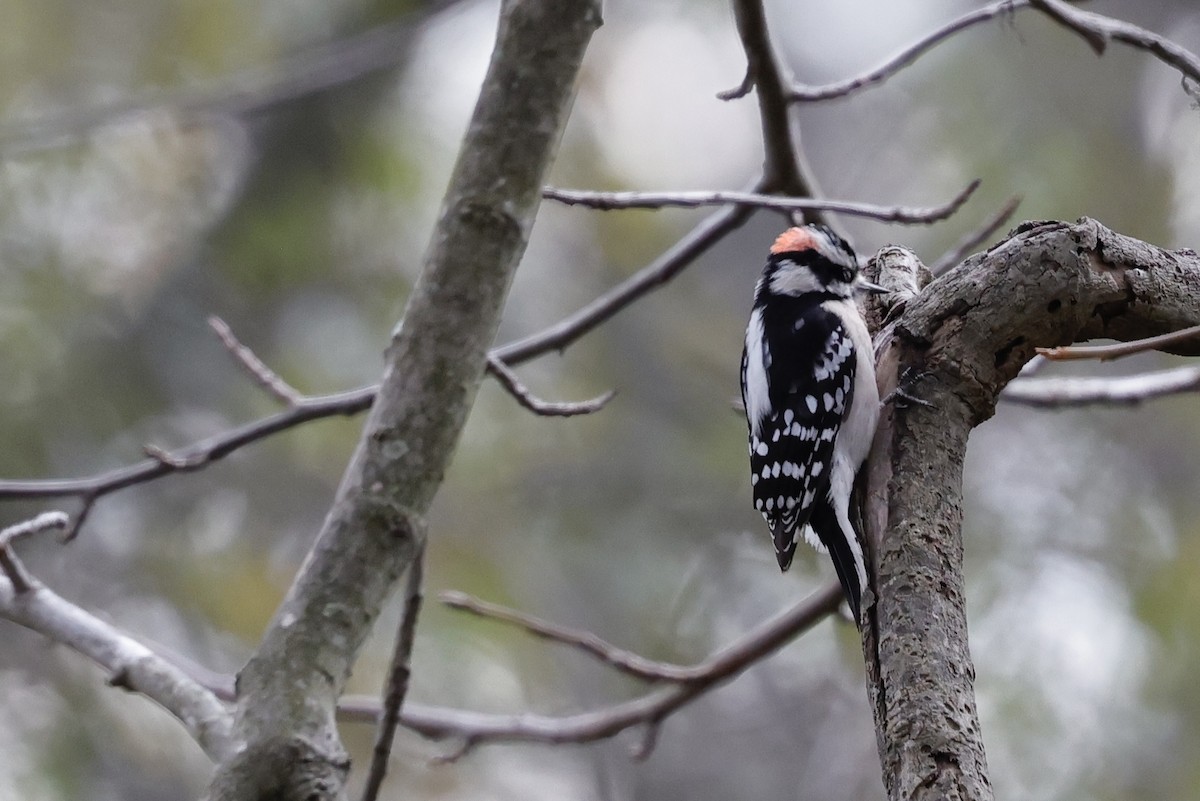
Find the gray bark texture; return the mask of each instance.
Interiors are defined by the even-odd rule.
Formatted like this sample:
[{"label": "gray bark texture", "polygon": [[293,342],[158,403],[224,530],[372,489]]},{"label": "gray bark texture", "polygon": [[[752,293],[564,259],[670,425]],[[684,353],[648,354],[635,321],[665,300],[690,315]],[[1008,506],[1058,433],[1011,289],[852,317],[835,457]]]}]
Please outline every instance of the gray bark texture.
[{"label": "gray bark texture", "polygon": [[[1200,259],[1194,251],[1169,252],[1121,235],[1085,217],[1076,223],[1026,222],[1001,243],[927,285],[897,308],[871,310],[886,322],[877,339],[877,370],[883,396],[899,384],[929,406],[896,398],[884,408],[865,479],[864,527],[870,548],[874,598],[864,615],[863,641],[884,781],[889,799],[954,799],[989,801],[992,797],[973,690],[974,668],[969,653],[962,567],[962,469],[969,431],[992,416],[1000,392],[1039,348],[1098,338],[1135,340],[1200,324]],[[887,263],[898,254],[881,253],[871,268],[913,270],[912,264]],[[1193,339],[1172,352],[1200,356],[1200,344]]]},{"label": "gray bark texture", "polygon": [[334,722],[335,705],[369,630],[425,538],[424,516],[441,482],[485,369],[486,353],[495,336],[503,304],[538,207],[540,191],[572,102],[581,60],[592,33],[601,24],[600,0],[506,0],[502,7],[495,49],[418,282],[386,353],[385,373],[358,449],[309,556],[255,653],[238,677],[234,755],[219,763],[207,797],[216,801],[344,799],[349,762]]}]

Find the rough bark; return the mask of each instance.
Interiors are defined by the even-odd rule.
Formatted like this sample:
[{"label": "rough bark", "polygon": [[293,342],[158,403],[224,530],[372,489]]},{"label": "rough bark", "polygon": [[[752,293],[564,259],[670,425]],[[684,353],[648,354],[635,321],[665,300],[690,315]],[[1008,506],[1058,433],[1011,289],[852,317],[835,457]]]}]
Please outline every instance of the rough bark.
[{"label": "rough bark", "polygon": [[[882,395],[900,383],[930,406],[895,399],[884,411],[867,473],[864,520],[870,546],[875,596],[866,616],[863,637],[884,782],[890,799],[965,799],[987,801],[993,797],[976,709],[962,577],[962,469],[969,432],[992,415],[1000,392],[1040,346],[1056,346],[1093,338],[1140,339],[1200,323],[1200,258],[1192,251],[1169,252],[1115,233],[1086,218],[1075,224],[1052,222],[1026,223],[993,249],[973,257],[908,300],[880,335],[877,356]],[[1192,340],[1174,352],[1200,355],[1200,344]]]},{"label": "rough bark", "polygon": [[480,381],[511,279],[526,243],[546,173],[567,116],[584,50],[600,19],[600,0],[506,0],[502,7],[496,46],[420,277],[386,354],[385,374],[358,449],[312,551],[251,660],[239,675],[235,732],[240,744],[234,757],[219,764],[209,792],[210,799],[330,799],[343,797],[349,762],[335,727],[334,710],[364,638],[425,537],[423,518],[446,469]]}]

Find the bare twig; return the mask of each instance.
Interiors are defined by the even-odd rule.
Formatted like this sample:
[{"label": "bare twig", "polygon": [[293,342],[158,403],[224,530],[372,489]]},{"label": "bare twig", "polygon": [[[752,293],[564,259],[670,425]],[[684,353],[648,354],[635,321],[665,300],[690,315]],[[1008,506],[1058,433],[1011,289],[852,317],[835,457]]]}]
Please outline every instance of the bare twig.
[{"label": "bare twig", "polygon": [[50,530],[62,530],[68,525],[69,519],[65,513],[58,511],[51,511],[42,513],[31,519],[7,527],[0,531],[0,548],[9,548],[16,540]]},{"label": "bare twig", "polygon": [[536,334],[492,350],[489,355],[511,367],[551,351],[559,351],[606,321],[641,297],[664,285],[730,232],[745,222],[753,211],[747,207],[730,206],[708,216],[655,260],[624,281],[568,317]]},{"label": "bare twig", "polygon": [[[366,410],[374,400],[378,386],[368,386],[359,389],[322,396],[299,396],[286,410],[221,433],[172,452],[153,445],[142,446],[147,458],[135,464],[81,478],[67,479],[0,480],[0,500],[63,497],[77,497],[82,503],[65,535],[69,541],[77,534],[85,517],[97,500],[111,493],[173,474],[199,470],[250,444],[305,423],[334,416],[350,416]],[[612,392],[579,404],[554,404],[536,398],[517,382],[515,395],[537,413],[562,416],[596,411],[612,399]],[[578,331],[578,336],[592,326],[585,326]],[[521,358],[533,358],[539,351]]]},{"label": "bare twig", "polygon": [[923,208],[878,205],[858,202],[814,199],[805,197],[785,197],[760,193],[729,191],[661,192],[602,192],[548,188],[543,191],[544,197],[571,205],[581,205],[600,210],[629,209],[656,209],[668,207],[680,207],[691,208],[718,205],[731,205],[787,211],[819,209],[890,222],[909,224],[925,224],[945,219],[959,209],[979,186],[980,182],[977,178],[949,202],[940,206]]},{"label": "bare twig", "polygon": [[18,539],[49,530],[63,530],[69,526],[69,517],[63,512],[53,511],[43,513],[33,518],[0,530],[0,569],[8,579],[16,596],[20,596],[34,589],[35,582],[13,550],[12,545]]},{"label": "bare twig", "polygon": [[390,668],[374,745],[372,759],[362,797],[363,801],[375,801],[387,772],[387,767],[402,707],[407,694],[411,673],[411,657],[417,620],[422,602],[421,589],[425,548],[421,547],[410,565],[405,592],[405,601]]},{"label": "bare twig", "polygon": [[821,86],[808,86],[794,84],[787,95],[791,101],[815,101],[845,96],[859,89],[880,84],[914,62],[932,48],[960,32],[1002,14],[1012,12],[1029,6],[1029,0],[1000,0],[962,16],[931,32],[886,60],[874,69],[853,78]]},{"label": "bare twig", "polygon": [[963,236],[956,244],[929,267],[931,273],[935,278],[957,265],[1004,225],[1015,212],[1022,199],[1018,196],[1012,198],[979,227]]},{"label": "bare twig", "polygon": [[1200,324],[1169,333],[1128,342],[1120,342],[1106,345],[1086,346],[1065,346],[1050,348],[1036,348],[1037,353],[1052,361],[1085,360],[1093,359],[1103,361],[1108,361],[1143,352],[1155,350],[1162,350],[1174,345],[1189,341],[1200,335]]},{"label": "bare twig", "polygon": [[615,391],[611,390],[591,400],[579,402],[550,402],[536,397],[502,361],[489,354],[487,361],[488,370],[517,401],[523,407],[538,415],[565,417],[590,414],[600,410],[615,396]]},{"label": "bare twig", "polygon": [[153,455],[139,463],[79,479],[20,480],[0,480],[0,500],[22,498],[79,497],[88,505],[103,496],[130,486],[147,482],[172,473],[193,471],[221,459],[246,445],[309,421],[337,415],[354,415],[370,407],[377,387],[371,386],[342,393],[304,398],[298,405],[278,413],[227,431],[174,452],[151,447],[149,451]]},{"label": "bare twig", "polygon": [[1125,21],[1074,8],[1061,0],[1029,0],[1030,4],[1057,22],[1081,36],[1098,55],[1103,55],[1110,41],[1118,41],[1153,54],[1157,59],[1174,68],[1193,81],[1200,81],[1200,57],[1178,44],[1160,35]]},{"label": "bare twig", "polygon": [[538,618],[509,608],[486,602],[461,592],[452,591],[441,593],[440,600],[449,607],[483,617],[515,625],[535,636],[576,648],[621,672],[639,679],[654,681],[666,680],[679,682],[694,681],[697,677],[696,668],[657,662],[608,643],[593,633],[545,621]]},{"label": "bare twig", "polygon": [[657,744],[658,738],[661,731],[661,719],[655,719],[647,722],[643,728],[641,737],[631,750],[631,757],[636,761],[644,761],[649,758]]},{"label": "bare twig", "polygon": [[[639,698],[597,710],[559,717],[526,713],[511,715],[479,713],[410,704],[406,705],[401,716],[401,724],[429,738],[455,737],[459,740],[459,749],[447,758],[461,756],[477,745],[487,742],[515,741],[553,743],[583,743],[609,738],[629,728],[656,724],[690,701],[737,675],[834,612],[841,600],[840,586],[831,584],[773,618],[695,667],[695,679],[664,687]],[[339,718],[373,723],[381,715],[377,698],[345,697],[339,707]]]},{"label": "bare twig", "polygon": [[211,315],[208,319],[208,324],[237,363],[250,375],[253,380],[269,394],[287,406],[295,406],[304,402],[304,396],[285,381],[262,361],[252,350],[240,342],[226,322],[216,315]]},{"label": "bare twig", "polygon": [[1043,408],[1059,408],[1089,405],[1136,405],[1149,400],[1166,396],[1200,391],[1200,368],[1189,366],[1137,375],[1114,377],[1060,377],[1036,379],[1019,379],[1010,383],[1000,395],[1001,400],[1022,405]]},{"label": "bare twig", "polygon": [[748,67],[739,85],[731,89],[721,91],[716,94],[717,98],[723,100],[728,101],[745,97],[754,87],[754,78],[752,72]]}]

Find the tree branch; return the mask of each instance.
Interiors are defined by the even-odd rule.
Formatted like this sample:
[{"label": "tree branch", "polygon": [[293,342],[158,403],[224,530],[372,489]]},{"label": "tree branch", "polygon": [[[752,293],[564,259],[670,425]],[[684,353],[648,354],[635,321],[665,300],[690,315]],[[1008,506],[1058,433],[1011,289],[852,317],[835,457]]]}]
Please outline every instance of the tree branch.
[{"label": "tree branch", "polygon": [[573,647],[622,673],[641,680],[686,682],[697,679],[697,669],[654,661],[608,643],[593,633],[555,624],[515,610],[482,601],[463,592],[444,592],[439,599],[450,608],[517,626],[534,636]]},{"label": "tree branch", "polygon": [[1200,336],[1200,324],[1165,334],[1131,341],[1105,345],[1085,346],[1062,346],[1050,348],[1038,348],[1036,353],[1051,361],[1083,360],[1092,359],[1102,361],[1115,360],[1126,356],[1154,350],[1170,351],[1173,346],[1191,341]]},{"label": "tree branch", "polygon": [[615,396],[615,391],[611,390],[591,400],[579,402],[549,402],[535,396],[503,362],[489,354],[487,363],[488,370],[520,405],[537,415],[565,417],[590,414],[599,411]]},{"label": "tree branch", "polygon": [[1008,384],[1000,396],[1003,401],[1039,408],[1058,408],[1094,405],[1137,405],[1146,401],[1166,396],[1200,391],[1200,368],[1190,366],[1129,376],[1111,377],[1061,377],[1038,379],[1019,379]]},{"label": "tree branch", "polygon": [[[1189,251],[1169,252],[1110,231],[1091,219],[1074,223],[1025,223],[1009,239],[929,284],[879,338],[877,375],[884,395],[906,375],[921,376],[913,391],[932,406],[891,404],[884,409],[868,466],[864,522],[870,549],[875,592],[862,631],[885,785],[891,799],[992,799],[972,687],[974,671],[968,649],[962,573],[962,467],[969,431],[992,415],[999,393],[1041,346],[1059,345],[1090,338],[1136,339],[1177,330],[1200,323],[1200,257]],[[1200,344],[1191,339],[1176,349],[1200,355]]]},{"label": "tree branch", "polygon": [[1103,55],[1110,41],[1118,41],[1150,53],[1164,63],[1179,71],[1186,78],[1200,83],[1200,58],[1182,46],[1166,38],[1128,22],[1074,8],[1061,0],[1030,0],[1030,4],[1058,23],[1080,35],[1098,55]]},{"label": "tree branch", "polygon": [[385,373],[361,440],[317,541],[252,658],[239,675],[236,734],[240,741],[236,756],[219,764],[209,792],[211,801],[240,801],[265,797],[319,801],[341,797],[349,764],[334,723],[335,706],[356,657],[381,608],[425,541],[424,515],[442,480],[484,371],[488,348],[498,328],[500,313],[540,199],[540,189],[567,116],[584,50],[600,19],[599,0],[507,0],[502,5],[496,45],[422,271],[386,354]]},{"label": "tree branch", "polygon": [[[631,728],[657,725],[676,710],[713,688],[728,681],[833,613],[841,602],[841,591],[838,585],[830,583],[792,608],[781,613],[694,667],[680,669],[689,675],[674,684],[641,697],[605,708],[561,717],[524,713],[512,715],[481,713],[407,704],[402,714],[402,725],[425,736],[437,739],[452,737],[461,739],[462,745],[450,758],[458,758],[477,745],[489,742],[585,743],[608,738]],[[381,712],[376,699],[345,698],[341,707],[345,720],[374,721]]]},{"label": "tree branch", "polygon": [[656,209],[670,207],[692,208],[717,205],[729,205],[786,211],[826,210],[888,222],[908,224],[926,224],[946,219],[957,211],[978,188],[980,181],[975,179],[947,204],[928,208],[889,206],[847,201],[821,200],[804,197],[785,197],[760,193],[728,191],[666,192],[601,192],[547,187],[543,192],[544,197],[570,205],[581,205],[600,210],[629,209]]},{"label": "tree branch", "polygon": [[[820,194],[802,155],[798,134],[794,129],[788,106],[784,71],[771,43],[762,0],[734,0],[735,21],[747,60],[747,71],[741,86],[756,88],[764,152],[763,179],[757,190],[764,193],[778,193],[794,197],[816,197]],[[802,210],[799,221],[806,223],[828,223],[820,208]],[[733,96],[744,94],[735,92]]]},{"label": "tree branch", "polygon": [[[0,616],[36,632],[89,658],[109,673],[109,684],[142,694],[176,717],[209,757],[215,761],[230,757],[234,744],[231,734],[232,715],[209,690],[145,646],[63,598],[29,575],[11,548],[12,538],[66,525],[66,516],[60,513],[45,513],[24,525],[6,528],[3,546],[6,579],[0,577]],[[12,581],[14,566],[24,586]]]},{"label": "tree branch", "polygon": [[521,340],[504,345],[491,351],[490,356],[512,367],[552,351],[561,351],[585,334],[602,324],[643,296],[667,283],[731,231],[741,226],[753,212],[751,208],[732,206],[720,210],[707,217],[656,259],[616,286],[574,313],[542,331]]},{"label": "tree branch", "polygon": [[980,23],[988,21],[1002,14],[1011,13],[1030,5],[1029,0],[999,0],[962,16],[931,32],[886,60],[879,66],[858,76],[842,81],[821,86],[807,86],[794,83],[787,94],[790,101],[816,101],[846,96],[860,89],[880,84],[910,65],[932,48],[955,35]]},{"label": "tree branch", "polygon": [[401,711],[408,691],[411,673],[411,656],[415,637],[416,623],[421,608],[424,555],[423,549],[414,559],[409,569],[405,593],[405,601],[385,689],[370,766],[362,797],[363,801],[375,801],[385,777],[396,730],[399,724]]},{"label": "tree branch", "polygon": [[239,341],[228,324],[218,316],[212,314],[208,319],[208,324],[238,365],[243,368],[252,379],[270,395],[286,406],[298,406],[306,400],[304,396],[292,387],[268,366],[248,347]]}]

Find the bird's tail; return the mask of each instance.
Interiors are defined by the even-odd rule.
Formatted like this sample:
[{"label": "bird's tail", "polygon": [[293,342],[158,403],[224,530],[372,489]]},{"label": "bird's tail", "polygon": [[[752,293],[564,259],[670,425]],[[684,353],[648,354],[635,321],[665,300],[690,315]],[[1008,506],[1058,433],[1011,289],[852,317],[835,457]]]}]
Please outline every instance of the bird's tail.
[{"label": "bird's tail", "polygon": [[832,504],[825,502],[815,503],[809,522],[817,536],[828,550],[852,613],[856,626],[860,625],[860,611],[862,590],[855,554],[846,536],[856,536],[853,531],[843,533]]}]

